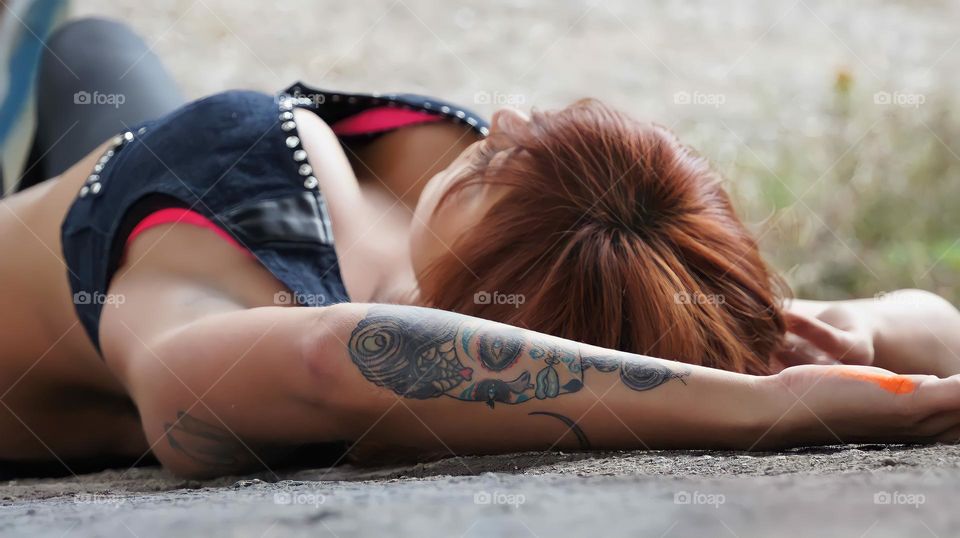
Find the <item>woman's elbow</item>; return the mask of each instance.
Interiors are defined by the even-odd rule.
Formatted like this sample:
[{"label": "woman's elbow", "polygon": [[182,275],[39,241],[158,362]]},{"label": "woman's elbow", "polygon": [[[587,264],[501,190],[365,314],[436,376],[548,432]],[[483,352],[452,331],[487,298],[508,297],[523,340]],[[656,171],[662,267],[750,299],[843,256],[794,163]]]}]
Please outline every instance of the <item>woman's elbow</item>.
[{"label": "woman's elbow", "polygon": [[200,398],[189,390],[172,372],[162,367],[158,368],[161,358],[154,361],[137,365],[132,372],[131,394],[138,411],[144,436],[152,453],[165,469],[180,477],[189,478],[205,478],[239,471],[215,465],[215,461],[205,458],[203,454],[213,448],[212,444],[196,445],[197,440],[203,441],[208,434],[195,426],[196,418],[199,414],[209,415]]},{"label": "woman's elbow", "polygon": [[296,322],[287,325],[287,329],[259,340],[246,355],[197,345],[196,339],[180,337],[166,345],[155,347],[155,355],[136,362],[130,375],[129,389],[140,413],[144,431],[155,455],[166,468],[179,476],[200,477],[239,473],[258,469],[258,463],[284,451],[284,445],[353,439],[353,430],[363,417],[377,410],[377,387],[366,382],[352,364],[347,347],[351,329],[362,314],[362,306],[345,304],[296,312]]},{"label": "woman's elbow", "polygon": [[316,329],[307,340],[303,358],[304,370],[307,374],[301,389],[310,403],[323,410],[335,423],[340,424],[339,433],[349,438],[352,433],[351,429],[364,422],[365,417],[382,415],[395,403],[398,396],[364,377],[352,358],[349,347],[353,333],[367,309],[367,305],[348,303],[343,303],[323,308],[316,318]]}]

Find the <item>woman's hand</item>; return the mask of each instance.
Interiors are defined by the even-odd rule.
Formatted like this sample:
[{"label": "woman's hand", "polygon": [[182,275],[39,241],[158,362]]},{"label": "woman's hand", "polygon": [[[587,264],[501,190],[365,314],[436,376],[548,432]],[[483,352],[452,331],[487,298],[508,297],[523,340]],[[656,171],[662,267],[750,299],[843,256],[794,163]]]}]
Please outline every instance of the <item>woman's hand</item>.
[{"label": "woman's hand", "polygon": [[825,309],[815,316],[788,308],[784,313],[788,329],[783,346],[775,352],[771,365],[775,372],[787,367],[799,365],[837,365],[841,364],[862,365],[873,365],[875,358],[875,349],[876,327],[871,318],[851,307],[842,304],[838,304]]},{"label": "woman's hand", "polygon": [[874,298],[833,302],[794,300],[784,309],[788,332],[783,346],[771,358],[771,367],[774,372],[790,366],[805,364],[825,365],[834,364],[870,365],[905,374],[929,374],[946,377],[960,373],[960,313],[952,304],[935,294],[920,290],[903,290],[880,295]]},{"label": "woman's hand", "polygon": [[879,368],[862,366],[817,366],[807,365],[788,368],[763,380],[779,399],[773,425],[757,446],[770,447],[795,446],[799,444],[821,444],[863,442],[957,442],[960,438],[960,375],[943,379],[928,375],[899,375]]}]

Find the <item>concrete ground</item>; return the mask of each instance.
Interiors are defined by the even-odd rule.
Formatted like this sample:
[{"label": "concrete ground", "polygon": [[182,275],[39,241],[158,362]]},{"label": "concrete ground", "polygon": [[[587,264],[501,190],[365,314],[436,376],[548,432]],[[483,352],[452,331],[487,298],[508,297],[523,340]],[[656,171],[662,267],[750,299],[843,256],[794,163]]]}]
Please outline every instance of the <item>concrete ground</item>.
[{"label": "concrete ground", "polygon": [[[597,96],[635,115],[668,124],[723,166],[746,154],[764,162],[778,151],[785,133],[828,142],[837,127],[826,113],[835,83],[851,79],[860,84],[854,98],[874,107],[875,92],[920,92],[932,99],[960,88],[960,46],[956,46],[957,3],[933,0],[659,2],[652,0],[496,0],[469,2],[414,0],[239,2],[235,0],[75,0],[74,13],[121,18],[143,34],[192,98],[235,86],[274,91],[297,79],[344,90],[408,91],[439,95],[488,114],[501,105],[554,107],[583,96]],[[778,453],[634,452],[583,454],[532,454],[450,459],[418,466],[381,469],[320,469],[202,482],[180,481],[155,468],[121,469],[61,479],[21,479],[0,484],[0,535],[5,536],[356,536],[755,536],[943,537],[960,535],[960,512],[953,508],[960,489],[960,447],[840,446]],[[812,180],[833,166],[835,157],[811,144]]]},{"label": "concrete ground", "polygon": [[274,536],[439,536],[498,536],[761,537],[794,536],[891,537],[956,536],[960,528],[960,514],[953,508],[960,491],[960,446],[909,447],[870,445],[850,445],[774,453],[666,452],[626,452],[583,454],[524,454],[449,459],[410,467],[363,469],[344,467],[198,482],[178,480],[155,468],[113,470],[66,479],[15,480],[0,488],[0,536],[130,536],[141,537],[184,535],[255,537]]}]

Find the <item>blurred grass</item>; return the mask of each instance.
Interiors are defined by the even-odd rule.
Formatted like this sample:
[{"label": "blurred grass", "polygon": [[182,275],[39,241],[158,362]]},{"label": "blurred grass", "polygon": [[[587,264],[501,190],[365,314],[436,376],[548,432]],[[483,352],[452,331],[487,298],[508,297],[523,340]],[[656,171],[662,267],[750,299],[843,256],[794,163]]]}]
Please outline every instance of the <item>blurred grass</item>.
[{"label": "blurred grass", "polygon": [[834,87],[825,89],[821,112],[825,123],[819,137],[788,129],[779,131],[773,148],[762,159],[752,152],[740,152],[726,171],[737,205],[746,221],[754,223],[763,249],[774,266],[784,273],[797,296],[829,299],[868,297],[906,287],[921,287],[938,293],[960,305],[960,212],[956,211],[960,193],[960,131],[953,107],[957,100],[947,92],[923,95],[925,102],[917,107],[876,103],[873,96],[882,89],[858,84],[849,73],[839,71]]}]

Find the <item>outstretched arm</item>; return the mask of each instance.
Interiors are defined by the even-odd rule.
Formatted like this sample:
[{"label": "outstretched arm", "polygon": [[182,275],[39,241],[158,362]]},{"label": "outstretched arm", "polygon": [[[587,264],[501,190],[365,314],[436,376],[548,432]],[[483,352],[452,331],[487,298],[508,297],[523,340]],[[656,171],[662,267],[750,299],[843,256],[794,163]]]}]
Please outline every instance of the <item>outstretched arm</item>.
[{"label": "outstretched arm", "polygon": [[960,312],[946,300],[930,292],[912,289],[881,294],[873,298],[841,301],[815,301],[795,300],[788,306],[788,320],[794,340],[794,350],[785,357],[787,363],[813,362],[818,354],[850,364],[869,364],[901,373],[937,375],[943,377],[960,373]]},{"label": "outstretched arm", "polygon": [[960,406],[960,381],[918,376],[896,376],[873,367],[795,367],[776,376],[753,377],[593,347],[488,321],[430,309],[402,306],[344,304],[323,308],[258,308],[212,316],[191,324],[158,346],[157,360],[142,360],[128,372],[130,389],[143,415],[145,429],[161,461],[177,473],[195,475],[227,473],[269,464],[283,446],[336,440],[412,454],[465,454],[560,448],[756,448],[842,441],[927,441],[956,438]]}]

